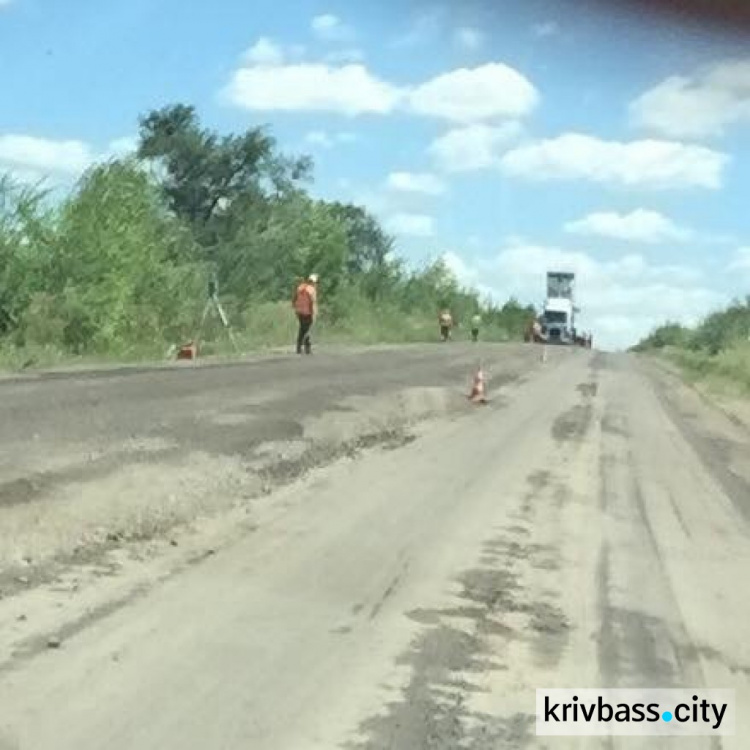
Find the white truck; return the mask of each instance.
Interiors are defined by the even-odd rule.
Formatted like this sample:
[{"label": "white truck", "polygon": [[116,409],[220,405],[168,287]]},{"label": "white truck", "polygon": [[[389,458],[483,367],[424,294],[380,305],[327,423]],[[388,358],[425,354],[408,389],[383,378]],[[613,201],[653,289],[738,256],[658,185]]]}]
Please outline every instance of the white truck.
[{"label": "white truck", "polygon": [[542,326],[548,342],[554,344],[572,345],[576,343],[575,316],[577,309],[574,302],[574,290],[575,274],[566,272],[547,272],[547,293],[542,316]]}]

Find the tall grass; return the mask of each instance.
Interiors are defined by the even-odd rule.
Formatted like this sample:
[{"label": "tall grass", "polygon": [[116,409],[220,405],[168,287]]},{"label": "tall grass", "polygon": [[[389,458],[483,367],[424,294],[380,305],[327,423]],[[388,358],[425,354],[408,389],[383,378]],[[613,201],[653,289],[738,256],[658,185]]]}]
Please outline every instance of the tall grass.
[{"label": "tall grass", "polygon": [[633,350],[643,352],[658,352],[679,366],[685,375],[693,380],[709,383],[715,387],[729,388],[746,394],[750,393],[750,296],[743,301],[737,300],[726,308],[711,313],[696,326],[691,328],[672,322],[659,326],[637,345]]},{"label": "tall grass", "polygon": [[703,382],[717,388],[736,390],[744,395],[750,395],[750,343],[739,343],[713,355],[706,352],[672,347],[664,349],[663,353],[672,361],[694,382]]}]

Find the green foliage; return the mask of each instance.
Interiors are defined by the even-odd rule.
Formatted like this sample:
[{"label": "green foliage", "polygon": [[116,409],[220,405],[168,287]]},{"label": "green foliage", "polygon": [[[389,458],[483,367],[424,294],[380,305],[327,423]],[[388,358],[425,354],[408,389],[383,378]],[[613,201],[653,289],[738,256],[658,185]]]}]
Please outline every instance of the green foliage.
[{"label": "green foliage", "polygon": [[0,336],[14,333],[17,329],[25,310],[35,293],[43,291],[48,280],[56,271],[52,259],[52,250],[55,246],[55,223],[51,212],[45,208],[45,193],[16,185],[9,177],[0,178]]},{"label": "green foliage", "polygon": [[[439,310],[449,307],[457,324],[456,337],[467,336],[471,317],[481,311],[484,340],[520,339],[531,310],[512,300],[500,307],[482,301],[475,291],[462,286],[443,261],[410,271],[395,254],[394,243],[376,219],[362,207],[313,199],[302,187],[312,168],[308,158],[291,159],[279,153],[273,138],[259,127],[238,135],[220,135],[202,127],[193,108],[177,104],[142,116],[138,158],[95,165],[64,200],[52,205],[45,194],[0,178],[0,361],[21,367],[57,361],[63,357],[149,357],[195,335],[207,297],[208,280],[216,278],[224,305],[244,347],[289,345],[296,325],[290,304],[294,285],[313,271],[321,277],[321,316],[316,328],[319,340],[375,342],[435,340]],[[228,345],[222,327],[212,319],[201,334],[205,351],[221,351]]]},{"label": "green foliage", "polygon": [[273,200],[261,216],[249,215],[232,240],[219,247],[216,258],[222,280],[222,289],[230,296],[240,301],[241,307],[261,301],[290,299],[295,284],[314,270],[323,280],[327,297],[335,294],[344,277],[347,249],[345,230],[338,222],[327,204],[314,201],[298,191],[285,197]]},{"label": "green foliage", "polygon": [[672,323],[659,327],[635,347],[635,351],[644,352],[661,350],[691,377],[704,380],[715,380],[735,384],[750,393],[750,296],[744,302],[736,301],[727,308],[708,315],[699,325],[692,329]]},{"label": "green foliage", "polygon": [[651,349],[662,349],[666,347],[688,347],[691,343],[694,337],[693,332],[689,329],[677,323],[670,322],[656,328],[642,341],[633,349],[637,351],[645,351]]},{"label": "green foliage", "polygon": [[221,136],[202,128],[194,108],[183,105],[175,105],[151,112],[140,119],[140,141],[138,154],[141,158],[155,161],[164,171],[162,185],[172,211],[192,227],[198,241],[206,247],[214,247],[228,236],[236,225],[236,212],[243,212],[249,203],[261,203],[270,195],[283,195],[294,189],[297,183],[309,174],[311,167],[310,159],[289,159],[276,153],[274,139],[261,128],[254,128],[240,135]]},{"label": "green foliage", "polygon": [[746,342],[750,339],[750,296],[744,302],[736,301],[727,308],[710,314],[693,329],[682,326],[676,323],[668,323],[657,328],[633,348],[637,351],[645,351],[670,347],[686,349],[713,356]]},{"label": "green foliage", "polygon": [[692,343],[692,348],[705,351],[712,355],[716,355],[738,343],[747,341],[750,336],[750,296],[744,303],[738,301],[734,303],[725,310],[716,312],[705,318],[695,331]]}]

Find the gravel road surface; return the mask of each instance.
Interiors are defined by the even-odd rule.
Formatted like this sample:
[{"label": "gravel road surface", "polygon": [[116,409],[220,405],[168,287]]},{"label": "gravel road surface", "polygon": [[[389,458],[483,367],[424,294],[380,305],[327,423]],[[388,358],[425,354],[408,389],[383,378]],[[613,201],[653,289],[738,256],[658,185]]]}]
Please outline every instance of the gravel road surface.
[{"label": "gravel road surface", "polygon": [[[38,594],[30,571],[26,590],[8,589],[0,604],[0,688],[0,747],[22,750],[376,750],[544,748],[750,748],[750,432],[731,415],[712,408],[673,377],[632,357],[558,348],[541,364],[537,347],[456,346],[321,356],[305,361],[284,357],[249,365],[10,381],[0,387],[0,519],[12,521],[15,551],[33,571],[44,550],[33,545],[54,544],[60,566],[71,538],[39,529],[39,518],[72,530],[94,514],[99,525],[142,492],[158,504],[166,491],[157,478],[187,473],[186,456],[200,467],[205,483],[188,473],[197,498],[209,491],[216,525],[242,511],[251,523],[219,544],[213,536],[211,553],[169,575],[147,579],[159,556],[139,559],[140,589],[108,608],[78,587]],[[738,707],[734,738],[536,738],[534,721],[536,687],[676,687],[734,688]],[[493,376],[488,407],[468,406],[464,392],[479,353]],[[350,446],[367,436],[371,451],[343,454],[329,466],[315,446]],[[261,495],[244,490],[254,471],[274,485]],[[19,645],[35,626],[48,648]],[[55,616],[78,622],[54,641]],[[223,508],[217,496],[233,495],[245,500]],[[113,569],[106,585],[114,589],[124,572]],[[6,567],[18,579],[17,559],[7,556]]]}]

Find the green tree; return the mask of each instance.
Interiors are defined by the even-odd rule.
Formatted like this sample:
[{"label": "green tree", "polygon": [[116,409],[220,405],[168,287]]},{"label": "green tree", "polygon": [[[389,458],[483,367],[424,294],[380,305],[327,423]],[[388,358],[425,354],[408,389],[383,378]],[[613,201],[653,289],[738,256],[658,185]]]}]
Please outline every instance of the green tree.
[{"label": "green tree", "polygon": [[254,300],[289,300],[295,282],[313,272],[320,274],[323,299],[330,299],[337,291],[345,275],[348,249],[346,232],[329,205],[324,202],[311,199],[300,190],[272,201],[267,210],[248,216],[231,242],[224,243],[218,250],[219,263],[226,271],[227,279],[224,289],[235,298],[242,307]]},{"label": "green tree", "polygon": [[346,270],[351,280],[355,282],[363,294],[371,300],[381,300],[394,290],[402,273],[402,264],[392,256],[395,245],[393,238],[386,233],[378,221],[364,207],[335,202],[329,205],[333,215],[341,224],[345,231],[347,242]]},{"label": "green tree", "polygon": [[249,202],[262,202],[270,196],[280,196],[292,190],[309,175],[312,165],[308,157],[290,159],[277,153],[275,140],[262,128],[253,128],[240,135],[220,135],[202,127],[193,107],[178,104],[150,112],[140,119],[140,142],[138,152],[140,158],[155,161],[159,168],[163,187],[173,211],[190,224],[199,242],[206,247],[215,247],[237,223],[232,219],[235,211],[244,210]]},{"label": "green tree", "polygon": [[159,190],[142,170],[130,163],[112,162],[95,167],[82,179],[79,189],[62,208],[55,257],[57,274],[46,290],[59,299],[59,311],[64,323],[64,344],[73,351],[105,350],[124,343],[164,341],[165,335],[169,338],[194,318],[196,300],[200,303],[205,274],[198,262],[198,252],[191,235],[164,207]]},{"label": "green tree", "polygon": [[747,341],[750,334],[750,296],[744,302],[736,301],[724,310],[713,313],[706,317],[699,325],[695,331],[691,343],[693,348],[705,350],[711,355],[715,355],[741,341]]},{"label": "green tree", "polygon": [[637,351],[643,351],[651,349],[661,349],[667,347],[685,347],[689,345],[692,337],[692,332],[684,326],[675,322],[667,322],[667,323],[657,327],[643,340],[634,348]]}]

